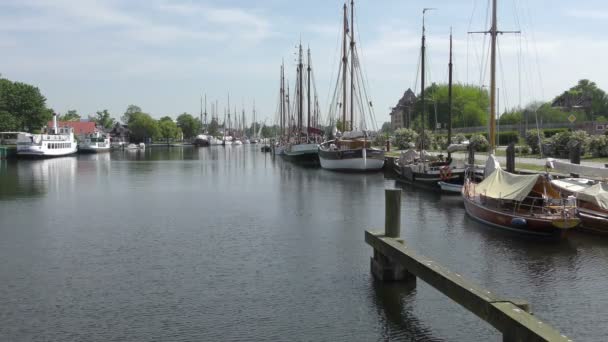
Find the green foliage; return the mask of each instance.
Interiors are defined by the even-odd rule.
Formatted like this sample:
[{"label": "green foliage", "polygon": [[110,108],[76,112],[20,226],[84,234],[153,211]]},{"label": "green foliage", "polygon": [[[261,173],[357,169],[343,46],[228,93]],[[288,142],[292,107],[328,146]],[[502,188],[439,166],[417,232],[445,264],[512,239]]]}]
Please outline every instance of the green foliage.
[{"label": "green foliage", "polygon": [[102,110],[104,111],[97,111],[96,114],[95,119],[94,119],[97,125],[102,127],[108,129],[112,128],[115,124],[116,123],[114,118],[112,118],[110,113],[109,113],[107,109]]},{"label": "green foliage", "polygon": [[191,115],[187,113],[183,113],[177,117],[177,124],[181,129],[184,135],[184,138],[189,139],[195,136],[199,133],[201,129],[201,125],[200,120],[196,119]]},{"label": "green foliage", "polygon": [[608,113],[608,97],[604,91],[597,87],[596,83],[586,79],[580,79],[577,84],[557,97],[556,97],[554,101],[561,100],[576,99],[585,104],[585,112],[588,116],[588,120],[594,117],[594,116],[606,114]]},{"label": "green foliage", "polygon": [[542,131],[545,138],[549,138],[558,133],[565,132],[569,130],[566,128],[554,128],[552,129],[543,129]]},{"label": "green foliage", "polygon": [[424,133],[424,142],[422,139],[422,135],[420,134],[417,136],[416,141],[416,146],[420,148],[422,142],[424,146],[424,150],[430,150],[434,148],[433,144],[434,142],[434,136],[431,130],[425,130]]},{"label": "green foliage", "polygon": [[[531,148],[532,152],[532,153],[536,154],[539,153],[540,149],[539,140],[539,131],[536,129],[533,129],[526,131],[525,140],[526,140],[526,144]],[[542,138],[542,133],[540,136],[541,140]]]},{"label": "green foliage", "polygon": [[342,132],[349,131],[350,129],[350,121],[345,121],[346,125],[345,126],[341,119],[338,119],[336,123],[336,127],[338,131]]},{"label": "green foliage", "polygon": [[162,138],[168,142],[172,139],[178,138],[181,132],[179,130],[178,126],[174,123],[172,119],[167,117],[159,119],[158,128],[158,135]]},{"label": "green foliage", "polygon": [[19,131],[20,129],[20,124],[19,120],[8,112],[6,111],[0,111],[0,132],[3,131],[3,132],[12,131]]},{"label": "green foliage", "polygon": [[519,140],[520,136],[518,132],[514,131],[500,131],[498,134],[498,145],[507,145],[511,143],[517,143]]},{"label": "green foliage", "polygon": [[459,144],[463,143],[467,138],[464,133],[459,133],[451,137],[452,140],[452,143]]},{"label": "green foliage", "polygon": [[[487,91],[475,86],[457,84],[453,85],[452,127],[466,127],[487,125],[489,99]],[[433,84],[425,89],[426,104],[425,117],[425,128],[435,128],[435,122],[441,123],[443,127],[447,126],[448,118],[448,84]],[[412,118],[414,128],[420,128],[421,124],[422,101],[419,96]]]},{"label": "green foliage", "polygon": [[550,156],[561,158],[568,158],[570,149],[574,144],[579,143],[581,147],[581,154],[584,155],[590,139],[588,134],[585,131],[579,130],[573,132],[567,131],[558,133],[548,139],[549,145],[549,150],[545,152]]},{"label": "green foliage", "polygon": [[414,145],[418,138],[418,133],[412,129],[404,128],[400,128],[395,131],[393,144],[395,145],[397,149],[407,149]]},{"label": "green foliage", "polygon": [[5,117],[11,116],[12,118],[3,126],[11,127],[15,130],[21,130],[30,131],[39,129],[46,124],[52,117],[52,111],[46,108],[46,99],[40,92],[38,88],[31,85],[19,82],[13,82],[7,79],[0,78],[0,112],[3,112]]},{"label": "green foliage", "polygon": [[498,122],[499,125],[507,125],[518,124],[522,122],[523,120],[523,115],[522,111],[518,110],[511,110],[500,115]]},{"label": "green foliage", "polygon": [[387,139],[388,139],[387,134],[379,133],[378,133],[374,139],[372,143],[375,146],[381,147],[385,147]]},{"label": "green foliage", "polygon": [[384,122],[381,127],[380,132],[385,133],[392,134],[393,132],[392,126],[391,122]]},{"label": "green foliage", "polygon": [[137,113],[142,113],[142,109],[139,107],[135,105],[128,105],[127,109],[121,118],[121,121],[125,124],[130,124],[132,116]]},{"label": "green foliage", "polygon": [[595,135],[590,138],[588,146],[589,148],[589,152],[595,157],[608,157],[608,135]]},{"label": "green foliage", "polygon": [[601,115],[595,118],[596,123],[597,122],[600,123],[604,123],[608,122],[608,120],[605,116]]},{"label": "green foliage", "polygon": [[61,121],[73,121],[77,122],[81,120],[81,116],[78,114],[76,110],[68,110],[68,112],[63,115],[58,117],[58,120]]},{"label": "green foliage", "polygon": [[473,134],[470,139],[470,143],[476,151],[487,151],[489,147],[489,143],[485,136],[481,134]]},{"label": "green foliage", "polygon": [[436,150],[446,150],[449,144],[447,142],[447,136],[443,135],[436,135],[434,140],[433,143],[433,149]]},{"label": "green foliage", "polygon": [[133,141],[137,142],[141,142],[149,138],[160,137],[158,122],[152,118],[149,114],[143,113],[132,113],[129,118],[129,128],[131,132],[130,136]]},{"label": "green foliage", "polygon": [[209,124],[207,128],[208,134],[212,136],[216,136],[219,135],[219,125],[216,118],[213,118]]}]

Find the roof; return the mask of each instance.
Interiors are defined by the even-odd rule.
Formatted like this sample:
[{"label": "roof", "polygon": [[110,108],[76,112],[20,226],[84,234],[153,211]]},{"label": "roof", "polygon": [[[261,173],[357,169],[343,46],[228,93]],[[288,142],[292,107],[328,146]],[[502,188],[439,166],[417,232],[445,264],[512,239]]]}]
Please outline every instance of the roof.
[{"label": "roof", "polygon": [[[74,134],[77,135],[93,133],[96,131],[96,122],[70,121],[57,121],[58,127],[66,127],[66,126],[70,127],[74,130]],[[47,127],[52,128],[53,126],[53,121],[49,121],[47,124]]]},{"label": "roof", "polygon": [[413,91],[409,87],[404,93],[403,95],[391,112],[390,115],[393,115],[395,111],[399,109],[404,107],[408,107],[414,105],[416,100],[416,96]]}]

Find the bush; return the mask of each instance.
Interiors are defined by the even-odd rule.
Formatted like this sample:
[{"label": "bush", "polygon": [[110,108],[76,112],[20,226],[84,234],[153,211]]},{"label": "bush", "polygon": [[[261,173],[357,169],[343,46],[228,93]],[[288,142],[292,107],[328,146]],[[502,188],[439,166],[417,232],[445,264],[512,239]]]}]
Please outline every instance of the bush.
[{"label": "bush", "polygon": [[566,128],[554,128],[550,129],[543,129],[542,132],[545,138],[549,138],[553,136],[558,133],[566,132],[569,130]]},{"label": "bush", "polygon": [[526,143],[530,148],[533,154],[535,154],[539,153],[539,131],[536,129],[533,129],[526,131],[525,137]]},{"label": "bush", "polygon": [[558,133],[553,136],[549,139],[550,147],[548,151],[545,152],[551,156],[561,158],[568,158],[570,149],[574,144],[579,143],[581,148],[581,155],[584,155],[589,141],[589,135],[585,131],[580,130],[572,132],[568,131]]},{"label": "bush", "polygon": [[401,150],[410,148],[410,144],[414,145],[418,138],[418,133],[411,129],[406,128],[402,128],[395,131],[395,134],[393,139],[393,143],[397,148]]},{"label": "bush", "polygon": [[463,143],[467,138],[464,133],[459,133],[452,137],[452,143],[459,144]]},{"label": "bush", "polygon": [[590,138],[589,143],[589,150],[591,154],[595,157],[608,157],[608,135],[595,135]]},{"label": "bush", "polygon": [[[433,148],[434,137],[433,133],[429,130],[424,130],[424,148],[425,150],[429,150]],[[416,147],[420,147],[422,141],[421,139],[421,135],[418,135],[417,139],[416,140]]]},{"label": "bush", "polygon": [[379,132],[375,137],[372,142],[373,145],[379,147],[385,147],[386,145],[387,138],[387,134],[386,134]]},{"label": "bush", "polygon": [[507,145],[511,143],[518,143],[519,139],[520,136],[518,132],[514,131],[502,131],[498,133],[498,145]]},{"label": "bush", "polygon": [[486,139],[484,135],[480,134],[475,134],[477,135],[472,135],[470,139],[470,143],[477,152],[482,151],[484,152],[488,150],[489,146],[488,140]]},{"label": "bush", "polygon": [[521,154],[526,155],[530,153],[530,147],[526,145],[522,146],[515,146],[515,153],[517,154]]},{"label": "bush", "polygon": [[441,135],[442,136],[437,136],[435,137],[433,146],[435,150],[446,150],[448,146],[447,140],[447,136]]}]

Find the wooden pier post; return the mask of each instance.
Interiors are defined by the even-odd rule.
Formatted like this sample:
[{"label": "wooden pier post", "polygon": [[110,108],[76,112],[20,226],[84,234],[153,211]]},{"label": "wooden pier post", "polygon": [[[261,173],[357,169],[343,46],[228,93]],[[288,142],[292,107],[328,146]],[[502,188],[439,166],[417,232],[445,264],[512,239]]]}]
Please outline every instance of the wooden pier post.
[{"label": "wooden pier post", "polygon": [[[416,283],[416,277],[405,269],[403,265],[395,262],[378,250],[374,248],[374,254],[370,261],[371,267],[371,271],[374,277],[382,281],[408,281],[414,288]],[[385,189],[385,236],[400,241],[400,227],[401,205],[401,189]]]},{"label": "wooden pier post", "polygon": [[507,172],[514,173],[515,173],[515,145],[514,143],[510,143],[507,148],[506,151],[506,168]]}]

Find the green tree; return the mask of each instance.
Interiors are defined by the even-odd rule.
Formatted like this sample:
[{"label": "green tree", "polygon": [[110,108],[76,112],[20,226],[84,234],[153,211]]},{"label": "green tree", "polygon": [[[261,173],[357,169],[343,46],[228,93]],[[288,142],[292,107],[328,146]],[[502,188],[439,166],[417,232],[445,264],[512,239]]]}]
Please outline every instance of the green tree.
[{"label": "green tree", "polygon": [[350,122],[348,121],[346,121],[346,125],[345,126],[341,119],[338,119],[336,123],[336,127],[338,131],[342,132],[349,131],[350,129]]},{"label": "green tree", "polygon": [[391,122],[384,122],[381,127],[380,132],[385,133],[392,134],[393,132],[392,126]]},{"label": "green tree", "polygon": [[108,129],[114,126],[115,124],[115,119],[111,117],[111,115],[106,108],[102,111],[97,111],[96,114],[95,121],[97,125],[105,128]]},{"label": "green tree", "polygon": [[58,117],[58,120],[61,121],[75,121],[77,122],[81,120],[81,116],[78,114],[76,110],[69,110],[63,115]]},{"label": "green tree", "polygon": [[418,138],[418,134],[415,130],[407,128],[396,129],[394,136],[393,144],[399,149],[407,149],[415,145]]},{"label": "green tree", "polygon": [[7,111],[0,111],[0,131],[16,131],[20,130],[21,125],[18,119]]},{"label": "green tree", "polygon": [[209,124],[207,130],[208,130],[208,134],[212,136],[216,136],[219,135],[219,125],[216,118],[213,118]]},{"label": "green tree", "polygon": [[532,129],[527,131],[526,132],[525,136],[526,144],[531,148],[532,152],[532,153],[536,154],[539,153],[540,149],[540,144],[542,141],[543,133],[536,129]]},{"label": "green tree", "polygon": [[121,118],[121,121],[125,124],[130,124],[132,116],[137,113],[142,113],[142,109],[138,106],[134,105],[128,105],[127,109]]},{"label": "green tree", "polygon": [[144,141],[148,138],[154,138],[160,136],[159,131],[158,122],[152,118],[149,114],[137,112],[132,114],[129,118],[129,128],[131,132],[130,136],[132,140],[136,142],[140,142]]},{"label": "green tree", "polygon": [[158,127],[158,133],[161,138],[165,139],[168,144],[170,140],[178,138],[178,134],[181,133],[179,129],[173,120],[169,117],[164,117],[159,120]]},{"label": "green tree", "polygon": [[4,112],[13,117],[10,124],[11,125],[18,123],[20,130],[29,131],[37,130],[44,126],[52,117],[52,112],[46,108],[46,100],[38,88],[31,85],[19,82],[13,82],[7,79],[0,78],[0,112]]},{"label": "green tree", "polygon": [[195,136],[200,132],[201,128],[200,120],[196,119],[191,115],[187,113],[183,113],[177,117],[177,126],[179,126],[183,133],[185,138],[189,139]]}]

